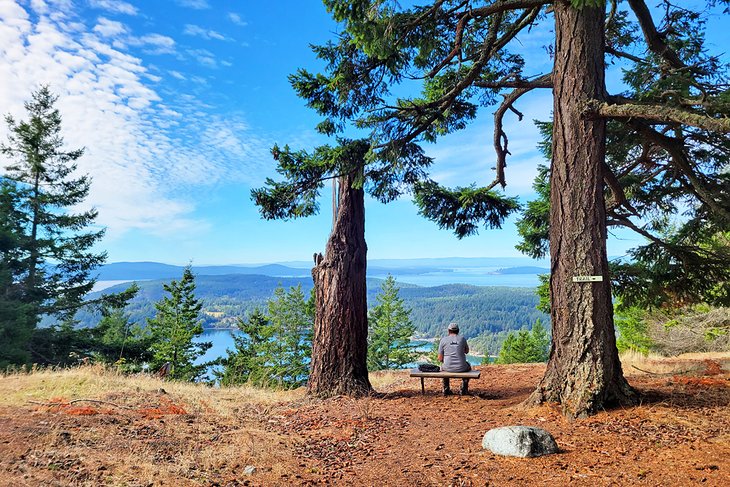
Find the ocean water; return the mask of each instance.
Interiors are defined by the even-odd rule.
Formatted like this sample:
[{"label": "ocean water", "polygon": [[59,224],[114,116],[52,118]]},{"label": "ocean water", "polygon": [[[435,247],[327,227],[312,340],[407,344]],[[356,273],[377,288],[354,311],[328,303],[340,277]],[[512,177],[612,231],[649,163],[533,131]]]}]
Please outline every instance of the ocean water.
[{"label": "ocean water", "polygon": [[[214,360],[227,355],[227,350],[235,350],[235,344],[233,335],[241,335],[244,333],[239,330],[205,330],[202,335],[193,340],[198,343],[203,342],[211,342],[212,346],[203,357],[199,358],[195,363],[202,363]],[[417,346],[417,351],[426,353],[430,351],[432,346],[431,342],[416,341],[411,343]],[[467,355],[468,362],[472,365],[480,365],[482,362],[482,357],[471,355]],[[415,366],[415,364],[409,364],[409,366]]]},{"label": "ocean water", "polygon": [[[410,274],[398,275],[396,271],[391,274],[400,283],[408,283],[426,287],[440,286],[446,284],[467,284],[479,286],[490,286],[521,287],[534,288],[540,284],[537,274],[493,274],[498,269],[493,267],[489,268],[481,267],[477,268],[454,268],[452,272],[444,271],[421,274]],[[373,274],[368,276],[385,279],[388,274]]]}]

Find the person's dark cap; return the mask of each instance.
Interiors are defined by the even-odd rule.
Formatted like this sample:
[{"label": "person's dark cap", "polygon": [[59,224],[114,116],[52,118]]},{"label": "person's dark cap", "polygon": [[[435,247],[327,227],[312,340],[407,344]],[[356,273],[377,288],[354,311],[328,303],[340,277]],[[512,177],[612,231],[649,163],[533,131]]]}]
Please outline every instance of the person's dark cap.
[{"label": "person's dark cap", "polygon": [[448,331],[453,331],[457,332],[459,331],[459,327],[457,323],[456,323],[453,322],[448,325]]}]

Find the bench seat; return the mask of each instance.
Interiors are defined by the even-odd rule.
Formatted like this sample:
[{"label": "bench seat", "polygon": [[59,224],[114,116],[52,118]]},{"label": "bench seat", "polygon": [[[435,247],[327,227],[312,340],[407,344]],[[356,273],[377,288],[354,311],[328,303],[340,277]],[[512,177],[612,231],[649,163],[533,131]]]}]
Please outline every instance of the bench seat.
[{"label": "bench seat", "polygon": [[433,372],[427,372],[421,371],[417,368],[410,369],[410,377],[418,377],[421,381],[422,394],[425,394],[424,378],[442,378],[475,379],[479,379],[481,371],[477,370],[473,370],[466,372],[449,372],[445,371]]}]

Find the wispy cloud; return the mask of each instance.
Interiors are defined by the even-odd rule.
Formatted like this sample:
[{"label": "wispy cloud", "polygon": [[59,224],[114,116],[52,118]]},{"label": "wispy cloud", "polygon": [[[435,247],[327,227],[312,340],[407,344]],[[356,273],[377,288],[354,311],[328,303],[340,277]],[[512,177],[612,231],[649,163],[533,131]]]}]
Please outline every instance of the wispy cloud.
[{"label": "wispy cloud", "polygon": [[183,32],[184,34],[198,37],[209,40],[213,39],[216,40],[226,40],[226,37],[222,34],[214,30],[205,29],[199,26],[191,24],[186,24]]},{"label": "wispy cloud", "polygon": [[177,0],[178,4],[184,7],[200,10],[206,9],[210,9],[211,7],[207,0]]},{"label": "wispy cloud", "polygon": [[132,15],[137,15],[138,11],[136,7],[129,3],[121,0],[88,0],[91,7],[121,14]]},{"label": "wispy cloud", "polygon": [[215,55],[211,52],[207,50],[203,49],[190,49],[185,51],[198,62],[202,65],[215,68],[218,64]]},{"label": "wispy cloud", "polygon": [[144,47],[147,54],[173,54],[175,51],[175,40],[169,37],[169,36],[153,33],[137,37],[129,36],[126,41],[130,45]]},{"label": "wispy cloud", "polygon": [[229,12],[228,15],[229,20],[235,24],[243,27],[248,25],[248,23],[242,19],[242,17],[237,13]]},{"label": "wispy cloud", "polygon": [[[99,209],[98,223],[107,227],[109,239],[132,230],[165,235],[198,232],[208,227],[207,223],[191,216],[196,208],[196,201],[185,198],[191,188],[205,187],[233,180],[248,182],[269,161],[265,149],[271,145],[267,138],[256,133],[238,117],[224,119],[211,114],[211,109],[192,95],[158,87],[164,81],[139,58],[124,50],[125,43],[115,43],[113,36],[123,37],[131,35],[123,25],[100,19],[86,27],[75,18],[64,18],[44,10],[42,2],[35,0],[33,4],[25,7],[13,2],[0,2],[0,43],[5,51],[0,58],[0,107],[20,120],[26,117],[22,103],[30,97],[30,90],[47,83],[59,97],[58,107],[62,115],[65,141],[68,148],[87,147],[79,163],[79,172],[92,175],[92,188],[87,203]],[[135,37],[144,45],[170,48],[174,43],[162,36],[148,35]],[[6,140],[7,128],[3,123],[0,127],[0,140]],[[186,78],[185,74],[173,70],[170,75],[177,78]]]},{"label": "wispy cloud", "polygon": [[92,29],[99,34],[104,37],[116,37],[123,34],[127,34],[127,29],[125,25],[120,22],[107,19],[101,16],[97,21],[97,25]]}]

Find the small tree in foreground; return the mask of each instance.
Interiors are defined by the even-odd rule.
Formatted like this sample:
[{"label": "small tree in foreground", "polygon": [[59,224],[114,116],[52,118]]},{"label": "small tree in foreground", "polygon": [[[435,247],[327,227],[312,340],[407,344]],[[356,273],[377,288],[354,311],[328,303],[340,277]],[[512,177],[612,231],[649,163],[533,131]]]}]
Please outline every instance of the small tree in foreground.
[{"label": "small tree in foreground", "polygon": [[169,377],[173,379],[188,380],[195,380],[201,377],[206,371],[208,364],[194,364],[212,345],[210,342],[197,343],[193,340],[204,332],[200,315],[202,304],[195,296],[195,282],[190,266],[184,269],[183,275],[180,281],[172,280],[170,284],[164,284],[164,290],[170,294],[154,304],[157,311],[156,317],[147,320],[153,339],[151,350],[154,355],[150,365],[155,369],[169,362],[170,366]]},{"label": "small tree in foreground", "polygon": [[539,318],[534,324],[531,331],[523,329],[515,333],[511,332],[506,339],[503,344],[496,362],[501,364],[547,362],[550,340],[547,331]]},{"label": "small tree in foreground", "polygon": [[313,297],[306,301],[300,285],[285,291],[281,286],[275,290],[274,297],[268,300],[268,315],[259,309],[254,310],[247,319],[239,319],[238,326],[243,334],[234,335],[235,349],[227,351],[227,356],[221,360],[222,369],[214,373],[221,384],[227,386],[247,383],[263,387],[293,388],[301,386],[306,382],[311,358],[313,318]]},{"label": "small tree in foreground", "polygon": [[368,370],[378,370],[400,368],[406,364],[414,362],[416,358],[415,348],[411,343],[411,338],[415,330],[415,326],[410,320],[411,309],[406,308],[403,299],[399,297],[399,290],[393,277],[389,274],[387,278],[381,285],[381,291],[376,297],[378,304],[369,312],[368,359]]}]

